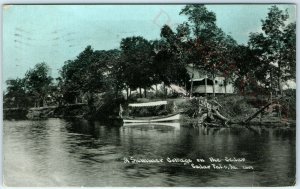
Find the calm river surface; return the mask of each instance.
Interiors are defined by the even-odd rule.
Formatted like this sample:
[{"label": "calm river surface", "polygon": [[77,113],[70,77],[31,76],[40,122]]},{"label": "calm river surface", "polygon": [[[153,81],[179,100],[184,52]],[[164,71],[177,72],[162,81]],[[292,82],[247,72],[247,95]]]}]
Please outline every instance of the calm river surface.
[{"label": "calm river surface", "polygon": [[[96,122],[89,122],[84,120],[68,121],[61,119],[50,119],[42,121],[4,121],[4,184],[10,186],[280,186],[293,184],[295,179],[295,131],[279,129],[263,128],[252,130],[241,128],[206,129],[202,128],[197,129],[184,127],[178,128],[159,126],[123,127],[110,126]],[[167,162],[167,157],[172,158],[192,159],[195,165],[200,164],[195,161],[201,158],[206,162],[202,165],[210,165],[209,157],[222,158],[222,165],[226,165],[223,158],[228,157],[245,158],[245,162],[236,162],[230,163],[240,169],[234,170],[218,169],[195,169],[189,164]],[[124,163],[124,158],[130,159],[130,157],[137,159],[163,159],[164,163]],[[242,166],[253,167],[253,169],[242,169]]]}]

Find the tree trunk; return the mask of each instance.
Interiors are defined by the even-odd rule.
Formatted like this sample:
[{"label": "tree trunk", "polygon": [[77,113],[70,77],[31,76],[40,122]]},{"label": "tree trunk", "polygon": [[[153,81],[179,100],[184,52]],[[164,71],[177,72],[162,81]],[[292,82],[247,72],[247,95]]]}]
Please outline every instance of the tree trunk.
[{"label": "tree trunk", "polygon": [[201,115],[202,116],[198,118],[198,123],[203,124],[203,123],[208,116],[208,113],[204,113]]},{"label": "tree trunk", "polygon": [[163,93],[164,91],[164,96],[167,97],[167,92],[166,87],[164,82],[163,84],[163,91],[164,89]]},{"label": "tree trunk", "polygon": [[230,120],[221,114],[220,114],[218,110],[214,110],[213,113],[214,111],[214,116],[215,116],[219,119],[225,122],[231,121]]},{"label": "tree trunk", "polygon": [[139,90],[140,98],[142,98],[141,86],[140,88],[139,86]]},{"label": "tree trunk", "polygon": [[281,72],[281,66],[279,62],[278,65],[278,83],[279,95],[281,95],[282,97],[283,93],[281,84],[282,80],[281,75],[282,75]]},{"label": "tree trunk", "polygon": [[144,97],[147,98],[147,91],[145,87],[144,90]]},{"label": "tree trunk", "polygon": [[193,91],[193,85],[194,71],[194,64],[193,62],[192,73],[191,82],[190,95],[190,99],[192,97]]},{"label": "tree trunk", "polygon": [[190,95],[190,99],[192,97],[193,91],[193,77],[191,80],[191,84]]},{"label": "tree trunk", "polygon": [[43,107],[46,107],[47,105],[45,98],[42,98]]},{"label": "tree trunk", "polygon": [[225,95],[227,92],[227,88],[226,90],[227,82],[225,78],[224,80],[224,89]]},{"label": "tree trunk", "polygon": [[278,108],[278,116],[281,120],[282,117],[281,112],[281,107],[279,99],[277,102]]},{"label": "tree trunk", "polygon": [[269,87],[270,93],[270,102],[272,102],[273,98],[272,100],[273,96],[273,92],[272,94],[273,90],[273,83],[272,85],[273,77],[273,72],[271,68],[270,75],[270,89]]},{"label": "tree trunk", "polygon": [[[184,88],[185,86],[185,92],[187,91],[187,82],[185,80],[184,86],[185,84]],[[184,94],[186,97],[187,94],[186,93]]]},{"label": "tree trunk", "polygon": [[213,75],[212,73],[213,81],[213,97],[215,97],[215,64],[213,64]]},{"label": "tree trunk", "polygon": [[213,73],[213,79],[212,77],[213,83],[213,97],[215,97],[215,78]]},{"label": "tree trunk", "polygon": [[155,90],[156,88],[155,93],[157,97],[158,91],[157,84],[155,84]]},{"label": "tree trunk", "polygon": [[246,76],[243,76],[242,85],[242,95],[246,94],[245,93],[246,88],[245,90],[246,81],[246,77],[245,79]]},{"label": "tree trunk", "polygon": [[252,120],[253,119],[268,107],[273,103],[271,102],[269,103],[263,107],[258,111],[251,116],[243,122],[245,123],[245,124]]},{"label": "tree trunk", "polygon": [[126,91],[126,99],[128,99],[129,95],[129,90],[127,86]]},{"label": "tree trunk", "polygon": [[90,92],[88,92],[87,96],[88,94],[88,103],[87,101],[88,105],[89,113],[92,114],[94,114],[96,112],[95,105],[94,107],[95,102],[94,95]]},{"label": "tree trunk", "polygon": [[207,98],[207,73],[205,76],[205,95]]},{"label": "tree trunk", "polygon": [[283,92],[281,84],[282,80],[281,81],[281,76],[279,76],[278,81],[279,95],[281,95],[282,97]]}]

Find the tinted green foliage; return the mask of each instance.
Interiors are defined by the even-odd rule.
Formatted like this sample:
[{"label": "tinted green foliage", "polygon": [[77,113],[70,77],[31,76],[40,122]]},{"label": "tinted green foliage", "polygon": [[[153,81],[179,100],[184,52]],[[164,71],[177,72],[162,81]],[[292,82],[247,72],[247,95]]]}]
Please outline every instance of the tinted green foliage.
[{"label": "tinted green foliage", "polygon": [[262,33],[251,33],[249,41],[249,46],[257,52],[256,56],[261,60],[259,65],[257,65],[261,67],[260,73],[264,76],[260,81],[266,86],[270,86],[270,91],[278,90],[282,95],[282,83],[290,79],[295,79],[296,51],[296,27],[295,23],[291,23],[288,25],[285,24],[289,16],[287,12],[279,9],[277,6],[272,6],[269,10],[269,12],[265,20],[262,20]]},{"label": "tinted green foliage", "polygon": [[122,40],[120,45],[121,51],[120,71],[120,76],[125,84],[132,89],[143,88],[147,88],[154,84],[154,76],[152,60],[153,56],[153,49],[151,43],[142,37],[129,37]]},{"label": "tinted green foliage", "polygon": [[25,90],[25,83],[24,79],[22,79],[16,78],[18,79],[14,79],[8,80],[6,82],[7,86],[7,90],[5,94],[4,95],[4,103],[3,101],[4,108],[10,108],[23,107],[27,107],[31,105],[31,100],[27,94]]},{"label": "tinted green foliage", "polygon": [[115,76],[113,68],[117,63],[119,56],[119,50],[99,51],[94,51],[89,45],[84,51],[79,54],[76,59],[66,61],[61,71],[61,80],[60,85],[65,101],[70,103],[74,103],[75,99],[81,97],[85,94],[90,93],[100,93],[111,89],[116,86],[114,84]]},{"label": "tinted green foliage", "polygon": [[25,87],[27,92],[34,98],[36,102],[36,106],[42,106],[46,105],[46,97],[48,96],[52,82],[52,78],[49,74],[50,70],[47,64],[43,62],[43,63],[36,64],[34,68],[29,70],[25,75]]},{"label": "tinted green foliage", "polygon": [[4,107],[14,108],[18,107],[23,108],[35,106],[43,106],[47,105],[48,98],[51,90],[53,89],[52,80],[53,80],[51,76],[49,76],[50,69],[46,63],[42,62],[35,65],[35,67],[26,72],[25,77],[21,79],[18,78],[5,81],[7,85],[7,90],[4,96]]}]

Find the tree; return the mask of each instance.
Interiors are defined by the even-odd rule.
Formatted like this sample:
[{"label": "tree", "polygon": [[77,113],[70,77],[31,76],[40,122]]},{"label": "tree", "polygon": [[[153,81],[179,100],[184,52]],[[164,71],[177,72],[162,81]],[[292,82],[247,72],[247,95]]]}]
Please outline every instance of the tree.
[{"label": "tree", "polygon": [[277,6],[272,6],[269,10],[269,12],[265,20],[262,20],[262,33],[251,33],[249,43],[250,48],[260,51],[259,58],[265,65],[263,66],[266,73],[267,77],[270,77],[270,80],[277,80],[277,88],[282,96],[282,82],[286,81],[290,78],[295,78],[295,58],[296,54],[295,37],[295,23],[290,24],[286,27],[286,22],[289,16],[287,11],[280,10]]},{"label": "tree", "polygon": [[23,79],[17,78],[15,79],[10,79],[6,81],[7,87],[7,91],[4,96],[4,107],[15,108],[23,107],[27,107],[30,106],[31,99],[29,97],[26,93],[25,88],[25,80]]},{"label": "tree", "polygon": [[70,60],[66,61],[61,71],[62,84],[62,88],[64,99],[69,103],[78,103],[78,97],[82,97],[86,92],[93,92],[98,89],[97,85],[102,80],[98,80],[92,77],[102,76],[96,74],[99,69],[95,69],[90,68],[93,67],[92,63],[93,59],[95,62],[94,52],[91,46],[87,46],[74,60]]},{"label": "tree", "polygon": [[110,76],[113,71],[113,67],[117,64],[120,52],[118,50],[100,51],[94,51],[91,46],[87,46],[84,51],[79,54],[76,59],[66,61],[61,71],[61,86],[65,100],[70,103],[74,103],[79,96],[87,95],[89,100],[93,101],[93,95],[96,93],[101,93],[111,89],[116,81]]},{"label": "tree", "polygon": [[87,71],[87,69],[91,63],[91,61],[93,54],[93,50],[91,46],[87,46],[84,51],[79,54],[74,60],[70,60],[66,61],[61,71],[61,75],[63,86],[62,85],[64,98],[67,102],[74,103],[74,100],[77,101],[76,99],[88,90],[88,84],[89,74]]},{"label": "tree", "polygon": [[262,62],[257,55],[260,53],[259,51],[249,48],[249,46],[243,45],[239,45],[235,47],[235,48],[232,52],[233,62],[232,67],[227,69],[228,70],[223,72],[227,75],[227,72],[233,73],[233,80],[235,80],[235,86],[243,95],[247,92],[258,92],[258,91],[261,87],[260,88],[260,83],[265,83],[270,82],[270,80],[266,81],[267,77],[266,76],[265,66]]},{"label": "tree", "polygon": [[192,29],[193,33],[196,38],[200,38],[205,39],[205,38],[209,39],[213,34],[213,30],[209,30],[212,28],[216,27],[216,18],[215,13],[212,12],[207,10],[207,9],[204,5],[196,4],[198,5],[194,5],[190,4],[192,5],[187,5],[181,10],[180,14],[184,14],[184,15],[188,16],[188,20]]},{"label": "tree", "polygon": [[[97,76],[92,79],[97,80],[102,82],[101,87],[101,91],[110,91],[115,94],[116,99],[117,98],[119,97],[119,93],[123,88],[124,90],[124,83],[122,80],[121,76],[119,75],[120,59],[120,50],[116,49],[111,49],[113,50],[106,50],[108,51],[103,50],[94,52],[94,56],[95,62],[94,60],[90,67],[92,73],[94,69],[99,71],[93,73]],[[101,76],[102,74],[101,78],[96,78]]]},{"label": "tree", "polygon": [[120,49],[121,47],[121,55],[119,71],[122,72],[120,77],[122,78],[124,82],[129,88],[134,90],[139,88],[140,93],[140,97],[142,97],[141,88],[144,88],[146,98],[146,90],[154,84],[154,74],[152,69],[153,67],[152,63],[153,55],[153,49],[151,43],[142,37],[138,36],[139,37],[128,37],[121,40]]},{"label": "tree", "polygon": [[47,105],[46,102],[46,98],[48,94],[50,87],[52,83],[52,78],[49,74],[50,69],[46,63],[43,62],[41,63],[36,64],[34,68],[29,70],[25,75],[25,85],[26,89],[30,95],[31,95],[36,99],[35,101],[35,105],[39,107],[39,106],[43,106]]},{"label": "tree", "polygon": [[226,70],[229,66],[230,68],[232,63],[232,57],[228,55],[230,55],[232,50],[237,44],[231,36],[225,34],[216,24],[216,16],[214,12],[208,11],[204,5],[187,5],[181,10],[180,14],[185,14],[188,18],[189,24],[186,24],[191,27],[192,35],[192,40],[193,48],[189,50],[191,54],[189,62],[191,62],[194,67],[205,70],[212,78],[213,82],[213,94],[215,97],[215,81],[216,73]]},{"label": "tree", "polygon": [[186,82],[188,80],[188,76],[186,68],[185,69],[186,63],[185,58],[187,55],[185,52],[186,44],[188,39],[189,33],[189,29],[185,22],[184,24],[178,25],[176,33],[168,26],[164,25],[161,30],[161,40],[154,42],[154,48],[156,53],[153,61],[154,67],[154,72],[158,79],[158,83],[164,82],[163,83],[168,86],[173,83],[179,85],[183,86]]},{"label": "tree", "polygon": [[291,79],[295,80],[296,76],[296,23],[294,22],[287,25],[284,30],[283,43],[284,41],[284,47],[282,50],[282,62],[284,62],[285,67],[284,72],[285,70],[284,76],[285,76],[284,80],[288,80]]}]

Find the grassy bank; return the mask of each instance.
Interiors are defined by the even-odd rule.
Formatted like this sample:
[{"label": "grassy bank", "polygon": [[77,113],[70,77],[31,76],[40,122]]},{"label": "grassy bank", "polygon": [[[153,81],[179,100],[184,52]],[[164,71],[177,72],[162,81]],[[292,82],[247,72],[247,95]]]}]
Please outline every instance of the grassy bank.
[{"label": "grassy bank", "polygon": [[[123,107],[125,116],[129,101],[125,101],[124,99],[112,99],[110,94],[98,100],[94,100],[92,104],[79,104],[60,106],[54,109],[51,113],[47,112],[44,117],[59,117],[63,118],[78,117],[87,119],[102,120],[113,118],[118,118],[120,105],[121,103]],[[207,101],[212,104],[216,102],[219,105],[218,110],[221,115],[235,122],[242,122],[258,111],[262,107],[269,103],[269,96],[251,96],[229,95],[224,95],[213,98],[208,96]],[[295,125],[296,115],[296,94],[295,90],[285,94],[287,95],[279,100],[275,100],[275,104],[274,104],[265,110],[255,118],[251,120],[251,124],[280,125],[292,124]],[[199,98],[184,98],[170,98],[166,99],[170,106],[160,109],[162,107],[154,107],[147,110],[140,108],[134,113],[141,116],[147,116],[155,114],[160,115],[164,115],[174,111],[174,104],[176,104],[176,110],[182,113],[181,125],[193,126],[197,126],[200,117],[199,110]],[[20,110],[11,108],[4,111],[4,119],[13,118],[17,116],[23,115],[22,118],[26,118],[27,111],[20,112]],[[146,102],[160,100],[162,99],[136,99],[129,102]],[[41,111],[35,110],[40,114]]]}]

